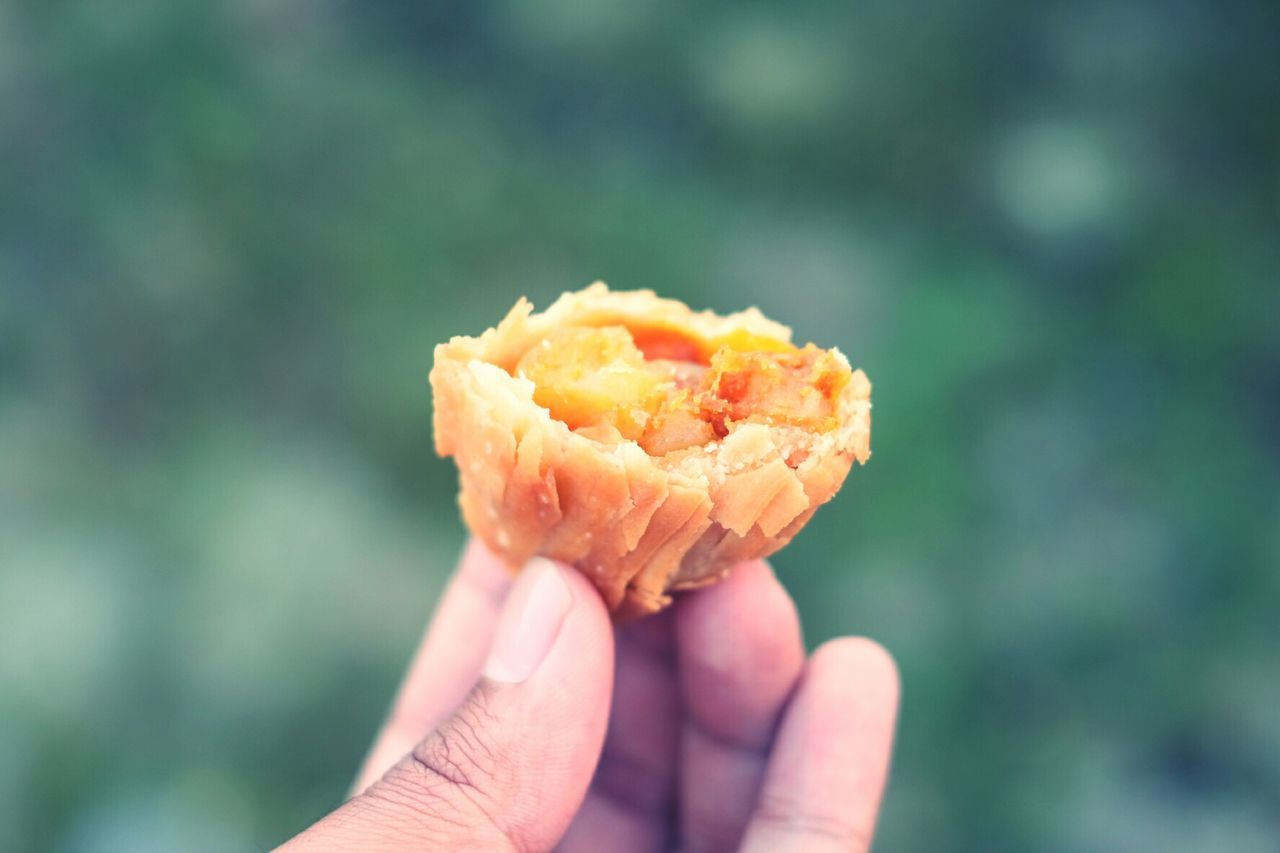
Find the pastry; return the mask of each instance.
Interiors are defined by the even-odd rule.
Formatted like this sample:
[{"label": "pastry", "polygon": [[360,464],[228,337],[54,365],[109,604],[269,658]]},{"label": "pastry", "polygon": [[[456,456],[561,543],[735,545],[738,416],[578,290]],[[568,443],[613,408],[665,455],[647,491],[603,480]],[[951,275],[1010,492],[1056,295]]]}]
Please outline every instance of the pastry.
[{"label": "pastry", "polygon": [[672,592],[713,583],[739,561],[766,556],[783,547],[840,488],[854,461],[865,462],[870,454],[870,382],[837,350],[791,344],[791,329],[765,318],[755,307],[723,317],[642,291],[618,292],[598,282],[579,292],[566,293],[540,314],[522,297],[501,322],[478,337],[456,337],[436,347],[432,375],[436,450],[458,463],[461,511],[469,528],[515,569],[537,554],[572,564],[592,581],[619,621],[655,612],[670,603]]}]

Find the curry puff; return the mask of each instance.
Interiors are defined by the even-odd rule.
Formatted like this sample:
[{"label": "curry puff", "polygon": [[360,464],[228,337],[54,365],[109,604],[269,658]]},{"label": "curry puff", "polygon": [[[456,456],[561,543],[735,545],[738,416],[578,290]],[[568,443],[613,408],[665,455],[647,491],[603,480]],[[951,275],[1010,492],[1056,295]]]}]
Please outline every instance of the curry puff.
[{"label": "curry puff", "polygon": [[477,337],[457,337],[436,347],[432,376],[436,451],[457,461],[461,487],[459,502],[468,527],[515,569],[537,554],[572,564],[593,582],[618,620],[657,612],[671,602],[671,592],[712,584],[740,561],[765,556],[782,548],[839,489],[855,460],[864,463],[870,454],[870,382],[837,350],[791,344],[791,331],[752,308],[725,316],[694,310],[648,291],[615,292],[599,282],[577,293],[566,293],[540,314],[522,297],[500,323]]}]

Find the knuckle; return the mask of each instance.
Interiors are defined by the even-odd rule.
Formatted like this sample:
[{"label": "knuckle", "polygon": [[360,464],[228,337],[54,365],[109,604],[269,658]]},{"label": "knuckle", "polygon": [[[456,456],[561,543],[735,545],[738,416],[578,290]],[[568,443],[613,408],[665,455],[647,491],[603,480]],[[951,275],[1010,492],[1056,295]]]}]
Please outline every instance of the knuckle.
[{"label": "knuckle", "polygon": [[482,685],[476,688],[468,699],[449,720],[415,747],[410,755],[411,761],[428,776],[439,780],[457,789],[479,793],[489,788],[501,770],[500,755],[489,742],[496,721],[488,708],[487,689]]},{"label": "knuckle", "polygon": [[817,811],[790,798],[774,796],[764,798],[753,816],[753,822],[773,835],[804,841],[813,845],[814,849],[826,849],[850,851],[863,851],[871,849],[871,831],[836,812]]},{"label": "knuckle", "polygon": [[477,688],[452,718],[414,747],[407,757],[368,792],[399,811],[411,813],[422,827],[471,843],[483,838],[487,849],[514,850],[521,846],[510,834],[502,818],[505,811],[496,794],[505,789],[507,772],[502,752],[491,744],[494,719],[488,708],[487,692],[483,685]]},{"label": "knuckle", "polygon": [[484,785],[493,775],[488,760],[478,748],[446,732],[436,732],[416,746],[410,754],[411,761],[429,780],[437,780],[455,789],[476,792],[483,791]]}]

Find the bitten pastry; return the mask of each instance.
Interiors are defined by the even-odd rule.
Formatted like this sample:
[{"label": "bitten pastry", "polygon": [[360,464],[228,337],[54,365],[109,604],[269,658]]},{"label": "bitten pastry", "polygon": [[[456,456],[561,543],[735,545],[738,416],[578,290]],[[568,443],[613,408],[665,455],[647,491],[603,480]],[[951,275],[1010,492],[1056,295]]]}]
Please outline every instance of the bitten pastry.
[{"label": "bitten pastry", "polygon": [[855,460],[865,463],[870,453],[870,382],[837,350],[791,344],[791,329],[767,319],[755,308],[722,317],[646,291],[615,292],[598,282],[577,293],[566,293],[540,314],[522,297],[495,329],[436,346],[432,375],[436,452],[456,458],[461,486],[459,501],[467,526],[516,569],[537,553],[573,565],[593,582],[619,621],[658,611],[671,602],[670,592],[714,583],[739,561],[769,555],[785,545],[839,489]]}]

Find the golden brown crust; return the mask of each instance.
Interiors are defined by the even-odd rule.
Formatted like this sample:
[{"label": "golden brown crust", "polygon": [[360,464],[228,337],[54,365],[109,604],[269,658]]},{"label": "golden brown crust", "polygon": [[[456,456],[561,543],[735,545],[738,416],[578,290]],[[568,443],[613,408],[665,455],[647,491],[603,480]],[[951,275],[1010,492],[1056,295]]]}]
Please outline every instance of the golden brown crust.
[{"label": "golden brown crust", "polygon": [[684,330],[708,340],[739,331],[789,342],[790,330],[763,317],[755,308],[725,316],[693,311],[677,301],[660,299],[650,291],[612,292],[599,282],[582,291],[564,295],[540,315],[522,298],[499,325],[477,338],[458,337],[436,347],[433,371],[435,445],[440,456],[454,456],[460,473],[460,508],[470,529],[516,568],[538,553],[574,565],[591,579],[619,620],[655,612],[670,603],[670,592],[711,584],[737,562],[771,554],[789,542],[819,506],[835,495],[855,460],[865,462],[870,452],[870,384],[859,370],[835,399],[836,429],[826,432],[748,422],[735,424],[722,441],[653,458],[633,442],[603,443],[574,432],[533,401],[533,383],[509,373],[525,352],[557,328],[568,325],[662,325]]}]

